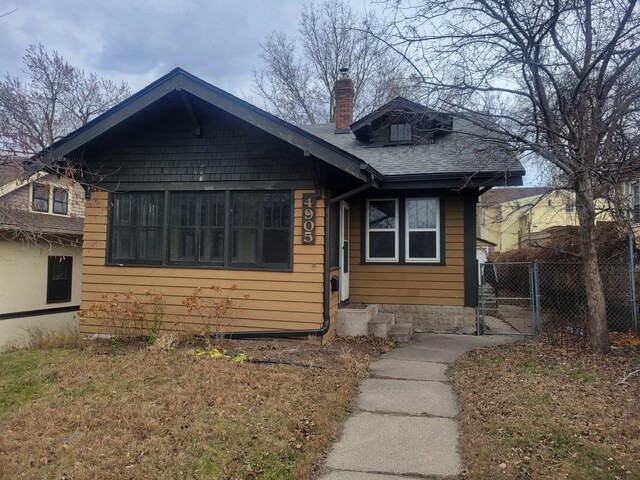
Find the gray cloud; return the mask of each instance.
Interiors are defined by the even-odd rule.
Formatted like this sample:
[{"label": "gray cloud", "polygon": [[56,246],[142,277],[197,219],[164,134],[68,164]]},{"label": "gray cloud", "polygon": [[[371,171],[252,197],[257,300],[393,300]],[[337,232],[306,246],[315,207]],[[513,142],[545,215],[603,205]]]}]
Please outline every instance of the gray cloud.
[{"label": "gray cloud", "polygon": [[279,30],[295,33],[302,3],[298,0],[260,1],[254,0],[214,1],[128,0],[96,1],[68,0],[47,1],[37,0],[11,0],[2,2],[4,10],[18,9],[13,13],[0,19],[0,71],[21,75],[21,57],[28,44],[40,42],[48,48],[57,50],[71,63],[88,71],[95,71],[114,80],[126,80],[135,91],[175,67],[180,66],[226,90],[238,94],[250,84],[252,70],[259,61],[259,44],[270,31]]}]

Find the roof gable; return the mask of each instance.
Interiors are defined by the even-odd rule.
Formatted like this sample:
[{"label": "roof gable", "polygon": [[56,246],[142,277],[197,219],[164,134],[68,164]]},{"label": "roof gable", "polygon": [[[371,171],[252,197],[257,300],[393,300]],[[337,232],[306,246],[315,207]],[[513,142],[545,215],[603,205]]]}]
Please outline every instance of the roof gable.
[{"label": "roof gable", "polygon": [[424,106],[401,97],[397,97],[374,111],[366,115],[350,125],[350,129],[359,140],[367,140],[369,135],[369,127],[375,124],[380,123],[384,124],[401,118],[413,124],[420,123],[437,125],[439,129],[446,130],[450,130],[453,123],[453,118],[451,115],[433,110]]},{"label": "roof gable", "polygon": [[363,181],[368,181],[367,169],[379,178],[383,177],[364,161],[309,133],[194,76],[180,68],[176,68],[167,74],[106,112],[52,145],[43,155],[45,162],[54,162],[117,126],[134,115],[172,93],[184,91],[241,119],[265,131],[342,170]]}]

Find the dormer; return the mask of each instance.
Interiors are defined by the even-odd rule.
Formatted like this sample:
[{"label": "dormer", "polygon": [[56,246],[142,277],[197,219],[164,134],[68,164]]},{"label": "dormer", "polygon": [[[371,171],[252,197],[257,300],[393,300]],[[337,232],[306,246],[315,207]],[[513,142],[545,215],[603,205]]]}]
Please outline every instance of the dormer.
[{"label": "dormer", "polygon": [[435,111],[401,97],[397,97],[379,109],[369,114],[350,125],[351,130],[358,140],[368,143],[372,146],[385,146],[423,144],[433,143],[437,137],[452,132],[453,116]]}]

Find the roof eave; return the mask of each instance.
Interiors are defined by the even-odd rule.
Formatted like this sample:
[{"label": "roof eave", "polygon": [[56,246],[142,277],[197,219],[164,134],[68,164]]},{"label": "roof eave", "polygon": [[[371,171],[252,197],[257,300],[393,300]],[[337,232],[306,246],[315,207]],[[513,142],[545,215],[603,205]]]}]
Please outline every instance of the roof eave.
[{"label": "roof eave", "polygon": [[248,103],[180,69],[174,70],[66,137],[56,142],[42,155],[46,164],[61,158],[104,133],[148,106],[175,91],[183,90],[254,125],[263,130],[342,170],[363,181],[368,181],[368,171],[379,179],[383,176],[364,161],[315,136]]}]

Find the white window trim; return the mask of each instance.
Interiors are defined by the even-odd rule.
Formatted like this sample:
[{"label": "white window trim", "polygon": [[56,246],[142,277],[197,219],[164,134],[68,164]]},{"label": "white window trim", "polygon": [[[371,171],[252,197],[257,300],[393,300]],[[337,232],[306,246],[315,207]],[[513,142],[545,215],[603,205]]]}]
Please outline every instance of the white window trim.
[{"label": "white window trim", "polygon": [[[414,197],[405,199],[405,262],[410,263],[440,263],[441,253],[441,235],[440,212],[440,197]],[[410,201],[414,201],[417,200],[436,200],[436,228],[409,228],[409,209],[408,205]],[[409,232],[436,232],[436,257],[432,258],[418,257],[411,257],[409,247]]]},{"label": "white window trim", "polygon": [[[52,185],[47,183],[37,182],[31,182],[29,185],[29,196],[28,201],[29,211],[33,213],[49,215],[53,215],[61,217],[70,217],[71,211],[71,205],[70,201],[71,195],[71,190],[69,187]],[[33,189],[35,184],[48,187],[48,211],[33,210]],[[65,190],[67,194],[67,213],[65,214],[56,213],[53,211],[54,193],[54,188]]]},{"label": "white window trim", "polygon": [[[397,263],[399,259],[399,199],[395,198],[376,198],[374,199],[367,199],[366,204],[366,215],[365,219],[366,223],[366,237],[365,241],[366,253],[366,262],[388,262]],[[369,216],[370,202],[374,201],[394,201],[395,205],[395,225],[394,229],[378,229],[376,228],[370,229],[369,224]],[[394,230],[394,243],[395,249],[393,258],[388,258],[370,257],[369,251],[370,247],[370,232],[389,232]]]}]

